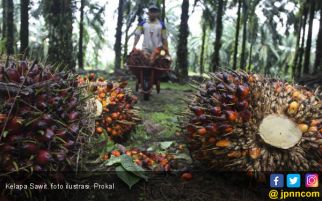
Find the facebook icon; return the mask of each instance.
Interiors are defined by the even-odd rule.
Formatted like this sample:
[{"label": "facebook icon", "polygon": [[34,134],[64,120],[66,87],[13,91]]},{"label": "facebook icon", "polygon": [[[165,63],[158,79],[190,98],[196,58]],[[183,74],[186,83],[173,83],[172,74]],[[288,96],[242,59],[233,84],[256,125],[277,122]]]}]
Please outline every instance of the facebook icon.
[{"label": "facebook icon", "polygon": [[270,187],[275,188],[283,188],[284,186],[284,175],[282,174],[271,174],[270,177]]}]

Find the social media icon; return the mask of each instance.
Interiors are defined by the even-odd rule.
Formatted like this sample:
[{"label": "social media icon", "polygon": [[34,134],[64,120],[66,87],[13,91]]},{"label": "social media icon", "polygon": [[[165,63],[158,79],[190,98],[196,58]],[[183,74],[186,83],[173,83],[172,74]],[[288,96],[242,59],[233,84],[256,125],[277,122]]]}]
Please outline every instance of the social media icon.
[{"label": "social media icon", "polygon": [[271,174],[270,177],[270,187],[275,188],[283,188],[284,186],[284,175],[282,174]]},{"label": "social media icon", "polygon": [[301,178],[300,174],[288,174],[287,177],[287,187],[290,188],[299,188],[301,185]]},{"label": "social media icon", "polygon": [[305,186],[308,187],[318,187],[319,183],[319,175],[315,173],[316,174],[314,174],[309,173],[305,175]]}]

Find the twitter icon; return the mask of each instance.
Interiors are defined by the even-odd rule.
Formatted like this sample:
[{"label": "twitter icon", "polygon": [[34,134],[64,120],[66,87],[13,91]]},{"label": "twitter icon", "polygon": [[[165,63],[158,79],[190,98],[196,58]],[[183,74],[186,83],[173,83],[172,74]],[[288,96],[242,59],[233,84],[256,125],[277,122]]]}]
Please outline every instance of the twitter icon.
[{"label": "twitter icon", "polygon": [[301,182],[301,178],[300,174],[287,174],[287,187],[290,188],[300,188]]}]

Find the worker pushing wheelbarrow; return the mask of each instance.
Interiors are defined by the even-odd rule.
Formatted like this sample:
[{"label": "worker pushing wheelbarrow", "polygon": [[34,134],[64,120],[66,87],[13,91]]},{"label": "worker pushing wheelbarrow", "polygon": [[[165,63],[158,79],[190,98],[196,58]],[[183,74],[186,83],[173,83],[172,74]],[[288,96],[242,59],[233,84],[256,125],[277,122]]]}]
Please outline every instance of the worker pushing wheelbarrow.
[{"label": "worker pushing wheelbarrow", "polygon": [[[163,22],[159,18],[159,14],[160,12],[158,7],[154,5],[150,5],[148,14],[149,18],[140,22],[135,32],[135,38],[134,45],[133,49],[128,57],[127,65],[132,72],[137,78],[136,87],[136,92],[140,89],[144,96],[144,100],[148,100],[153,87],[155,84],[158,94],[160,91],[160,81],[159,79],[161,74],[170,70],[171,60],[168,50],[167,31]],[[144,38],[142,46],[142,50],[135,49],[142,34],[144,35]]]}]

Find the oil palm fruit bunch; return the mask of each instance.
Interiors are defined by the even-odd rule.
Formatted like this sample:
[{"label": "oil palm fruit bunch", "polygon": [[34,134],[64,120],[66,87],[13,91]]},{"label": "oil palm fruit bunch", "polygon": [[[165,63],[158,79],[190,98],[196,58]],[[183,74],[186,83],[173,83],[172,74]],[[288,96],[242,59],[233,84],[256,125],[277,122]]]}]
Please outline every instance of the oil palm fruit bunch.
[{"label": "oil palm fruit bunch", "polygon": [[168,51],[166,49],[160,48],[156,48],[151,54],[150,58],[150,62],[152,67],[163,68],[170,68],[172,61]]},{"label": "oil palm fruit bunch", "polygon": [[134,107],[137,101],[137,97],[133,95],[130,90],[126,88],[127,84],[127,81],[114,82],[110,82],[101,77],[95,79],[95,75],[90,75],[85,78],[80,79],[82,80],[88,80],[90,83],[90,90],[94,93],[96,101],[97,108],[97,112],[96,129],[96,133],[100,135],[106,133],[114,142],[118,142],[118,143],[126,141],[140,119],[138,118],[137,111]]},{"label": "oil palm fruit bunch", "polygon": [[136,66],[148,66],[150,63],[150,59],[147,54],[145,54],[142,50],[136,49],[134,49],[129,55],[127,59],[127,65]]},{"label": "oil palm fruit bunch", "polygon": [[129,149],[115,149],[108,153],[103,153],[101,156],[101,160],[105,161],[110,159],[112,157],[110,156],[118,157],[122,155],[123,154],[125,154],[129,156],[134,160],[132,161],[146,170],[161,172],[165,171],[166,172],[171,171],[171,162],[174,158],[174,156],[170,154],[163,153],[159,153],[144,151],[140,149],[136,148],[133,148]]},{"label": "oil palm fruit bunch", "polygon": [[302,86],[297,85],[255,74],[249,74],[242,72],[224,71],[211,74],[208,80],[198,85],[193,85],[198,91],[188,100],[189,110],[184,116],[184,132],[193,158],[206,165],[211,169],[244,171],[253,174],[262,171],[320,171],[322,167],[322,102],[318,99],[317,91],[313,92]]},{"label": "oil palm fruit bunch", "polygon": [[25,61],[17,61],[13,59],[9,59],[6,63],[0,63],[0,135],[0,168],[2,172],[8,173],[15,172],[56,171],[73,170],[76,165],[77,152],[84,141],[87,124],[83,118],[89,118],[90,111],[83,110],[87,100],[81,90],[77,87],[78,83],[75,75],[71,73],[57,72],[51,67]]}]

